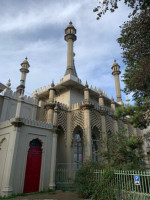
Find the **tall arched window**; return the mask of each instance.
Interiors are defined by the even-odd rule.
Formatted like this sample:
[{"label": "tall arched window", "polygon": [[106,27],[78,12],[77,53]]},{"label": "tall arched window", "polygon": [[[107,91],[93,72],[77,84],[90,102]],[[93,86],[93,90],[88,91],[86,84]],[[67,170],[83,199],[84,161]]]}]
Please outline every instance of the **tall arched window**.
[{"label": "tall arched window", "polygon": [[112,142],[111,141],[112,137],[112,133],[110,129],[107,133],[107,144],[108,158],[108,162],[110,160],[111,148],[112,147],[110,147]]},{"label": "tall arched window", "polygon": [[77,130],[74,135],[73,148],[74,153],[73,157],[74,161],[74,168],[77,169],[81,167],[82,166],[83,158],[83,145],[81,132],[78,130]]},{"label": "tall arched window", "polygon": [[93,162],[99,161],[98,160],[98,148],[96,136],[93,134],[92,137],[92,158]]},{"label": "tall arched window", "polygon": [[100,160],[100,135],[99,131],[97,127],[94,127],[92,130],[92,158],[93,162],[95,162],[99,160]]}]

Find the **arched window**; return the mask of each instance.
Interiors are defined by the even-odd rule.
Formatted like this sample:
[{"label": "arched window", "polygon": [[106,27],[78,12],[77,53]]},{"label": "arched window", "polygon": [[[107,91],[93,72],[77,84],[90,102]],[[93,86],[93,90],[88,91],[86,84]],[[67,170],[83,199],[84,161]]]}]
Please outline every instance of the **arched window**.
[{"label": "arched window", "polygon": [[110,129],[107,133],[107,145],[108,157],[108,161],[109,161],[111,157],[110,156],[111,152],[111,148],[112,144],[111,145],[112,141],[111,143],[112,137],[112,133]]},{"label": "arched window", "polygon": [[92,130],[92,158],[93,162],[98,162],[96,161],[100,160],[100,135],[99,131],[97,127],[94,127]]},{"label": "arched window", "polygon": [[92,135],[92,158],[93,162],[97,162],[98,160],[98,148],[96,136],[93,134]]},{"label": "arched window", "polygon": [[74,168],[77,169],[81,167],[82,166],[83,158],[83,145],[81,133],[79,130],[77,130],[74,135],[73,148],[74,153],[73,157],[74,161]]}]

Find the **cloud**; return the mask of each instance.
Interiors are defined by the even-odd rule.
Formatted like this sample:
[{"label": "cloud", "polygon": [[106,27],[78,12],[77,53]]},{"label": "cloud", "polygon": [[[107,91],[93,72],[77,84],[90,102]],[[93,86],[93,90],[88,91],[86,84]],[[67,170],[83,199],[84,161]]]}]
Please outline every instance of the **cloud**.
[{"label": "cloud", "polygon": [[[104,90],[111,96],[112,92],[115,97],[115,91],[114,78],[111,74],[111,67],[115,58],[121,66],[121,70],[125,70],[121,58],[121,50],[116,40],[120,34],[120,29],[119,27],[127,18],[129,11],[127,7],[120,3],[119,9],[114,13],[108,13],[99,21],[96,20],[96,14],[92,11],[98,2],[91,0],[78,0],[74,1],[68,0],[51,1],[47,0],[22,0],[6,1],[2,0],[0,10],[1,14],[0,23],[0,45],[1,75],[1,82],[6,83],[9,78],[12,80],[12,88],[14,89],[18,86],[20,77],[20,71],[19,73],[20,64],[26,56],[29,58],[30,68],[30,72],[27,76],[26,89],[26,93],[29,94],[34,90],[42,86],[50,84],[53,79],[57,84],[62,77],[63,77],[66,69],[67,53],[67,44],[64,40],[64,30],[71,19],[77,30],[77,40],[74,44],[74,50],[76,54],[75,59],[75,63],[78,75],[85,84],[86,80],[95,87],[99,88],[100,87]],[[121,87],[123,87],[123,83],[121,83]]]}]

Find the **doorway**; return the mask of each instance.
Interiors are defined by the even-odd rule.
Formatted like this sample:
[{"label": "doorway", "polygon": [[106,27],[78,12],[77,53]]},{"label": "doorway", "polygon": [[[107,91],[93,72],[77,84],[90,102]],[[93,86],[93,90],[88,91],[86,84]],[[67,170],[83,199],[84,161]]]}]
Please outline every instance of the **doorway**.
[{"label": "doorway", "polygon": [[30,142],[30,146],[28,151],[26,167],[25,178],[24,184],[24,188],[23,192],[26,193],[37,192],[39,191],[40,175],[41,168],[42,152],[42,146],[41,142],[37,139],[35,139]]}]

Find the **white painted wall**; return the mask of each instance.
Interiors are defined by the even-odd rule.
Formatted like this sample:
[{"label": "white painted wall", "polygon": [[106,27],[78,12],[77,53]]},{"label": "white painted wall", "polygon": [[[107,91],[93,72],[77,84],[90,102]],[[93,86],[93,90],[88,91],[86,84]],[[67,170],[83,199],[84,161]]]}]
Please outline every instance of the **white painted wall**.
[{"label": "white painted wall", "polygon": [[[3,141],[1,146],[4,150],[0,150],[0,159],[4,162],[0,162],[0,195],[6,195],[10,193],[7,191],[3,192],[5,187],[5,190],[12,188],[12,193],[22,193],[23,191],[27,157],[29,146],[30,141],[34,139],[39,139],[42,143],[42,160],[41,167],[40,184],[39,191],[44,190],[48,190],[50,179],[51,160],[52,144],[52,134],[51,130],[52,126],[49,124],[31,120],[27,119],[29,120],[24,120],[25,124],[20,128],[16,128],[10,124],[5,122],[0,124],[0,142]],[[12,162],[10,161],[12,157]],[[10,170],[10,176],[9,172]],[[8,144],[9,141],[9,146]]]}]

